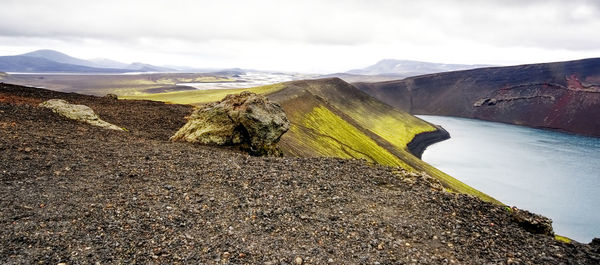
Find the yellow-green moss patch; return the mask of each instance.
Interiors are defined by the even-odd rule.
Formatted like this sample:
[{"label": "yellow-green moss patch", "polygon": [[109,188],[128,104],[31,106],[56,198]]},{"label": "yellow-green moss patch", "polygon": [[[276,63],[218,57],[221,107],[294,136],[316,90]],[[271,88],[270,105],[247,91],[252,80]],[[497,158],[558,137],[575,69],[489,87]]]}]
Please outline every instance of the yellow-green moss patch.
[{"label": "yellow-green moss patch", "polygon": [[272,93],[281,89],[285,86],[281,82],[280,84],[276,84],[257,87],[237,89],[223,89],[201,90],[191,90],[185,91],[150,94],[142,94],[130,96],[123,96],[122,99],[138,99],[160,101],[178,104],[201,104],[218,101],[220,100],[229,94],[236,94],[245,91],[250,91],[259,94],[267,94]]},{"label": "yellow-green moss patch", "polygon": [[554,236],[555,240],[556,240],[560,242],[566,243],[570,243],[572,242],[572,238],[571,240],[570,238],[558,235],[556,235]]},{"label": "yellow-green moss patch", "polygon": [[304,114],[299,124],[292,123],[291,130],[302,142],[322,156],[330,157],[351,158],[361,158],[373,162],[389,166],[400,166],[404,168],[411,169],[408,165],[379,145],[372,139],[325,107],[321,106],[314,108],[311,112]]}]

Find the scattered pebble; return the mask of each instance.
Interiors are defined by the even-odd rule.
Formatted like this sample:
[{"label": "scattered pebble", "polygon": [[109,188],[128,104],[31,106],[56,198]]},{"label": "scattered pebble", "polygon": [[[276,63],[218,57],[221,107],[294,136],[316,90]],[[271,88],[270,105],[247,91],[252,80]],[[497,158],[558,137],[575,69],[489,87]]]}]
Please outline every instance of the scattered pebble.
[{"label": "scattered pebble", "polygon": [[[0,218],[0,253],[0,264],[34,264],[40,261],[49,264],[112,264],[195,264],[218,263],[253,264],[374,264],[378,262],[382,264],[493,264],[510,260],[517,264],[600,264],[600,256],[585,245],[560,243],[549,236],[534,235],[519,227],[503,207],[489,204],[472,197],[434,190],[423,175],[368,164],[363,161],[324,158],[252,157],[237,151],[193,144],[169,142],[168,138],[184,124],[193,107],[149,101],[100,101],[95,97],[33,89],[14,90],[10,85],[0,84],[0,93],[4,96],[36,97],[40,100],[63,97],[70,102],[87,105],[109,122],[128,128],[130,132],[109,131],[61,118],[49,111],[0,102],[0,124],[17,122],[18,126],[0,127],[0,181]],[[22,153],[24,146],[29,146],[36,152]],[[290,253],[306,253],[309,257],[296,256]],[[402,180],[410,174],[411,182]]]}]

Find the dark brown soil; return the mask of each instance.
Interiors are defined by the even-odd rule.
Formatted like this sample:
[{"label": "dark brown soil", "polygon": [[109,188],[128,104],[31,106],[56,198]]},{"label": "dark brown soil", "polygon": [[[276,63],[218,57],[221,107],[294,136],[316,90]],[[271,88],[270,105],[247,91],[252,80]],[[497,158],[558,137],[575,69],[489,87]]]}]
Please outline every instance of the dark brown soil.
[{"label": "dark brown soil", "polygon": [[[182,143],[172,143],[167,140],[182,124],[191,107],[144,101],[121,101],[0,84],[0,264],[111,264],[116,263],[175,264],[406,264],[492,264],[515,263],[556,264],[599,264],[600,258],[588,245],[560,243],[549,236],[530,234],[514,223],[505,207],[482,202],[476,198],[439,191],[424,178],[354,160],[329,159],[271,158],[252,157],[235,151]],[[104,120],[126,128],[131,132],[106,130],[65,119],[46,109],[36,107],[36,103],[49,98],[60,98],[92,107]]]}]

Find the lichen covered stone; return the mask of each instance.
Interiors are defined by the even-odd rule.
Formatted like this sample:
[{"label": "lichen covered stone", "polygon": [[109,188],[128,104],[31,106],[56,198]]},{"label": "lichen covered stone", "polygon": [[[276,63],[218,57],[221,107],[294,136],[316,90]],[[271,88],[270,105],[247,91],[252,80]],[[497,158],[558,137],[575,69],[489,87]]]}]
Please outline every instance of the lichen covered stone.
[{"label": "lichen covered stone", "polygon": [[183,141],[213,145],[229,145],[238,146],[254,155],[264,155],[279,156],[282,152],[275,146],[280,138],[289,129],[290,124],[283,110],[279,104],[269,101],[266,97],[246,91],[239,94],[228,95],[219,102],[205,105],[197,109],[188,118],[188,122],[170,139],[174,141]]},{"label": "lichen covered stone", "polygon": [[70,119],[87,123],[96,126],[108,129],[117,130],[124,130],[124,129],[115,125],[102,120],[98,116],[89,106],[81,105],[71,104],[64,100],[60,99],[51,99],[46,101],[39,104],[40,107],[48,108],[52,110],[53,112]]}]

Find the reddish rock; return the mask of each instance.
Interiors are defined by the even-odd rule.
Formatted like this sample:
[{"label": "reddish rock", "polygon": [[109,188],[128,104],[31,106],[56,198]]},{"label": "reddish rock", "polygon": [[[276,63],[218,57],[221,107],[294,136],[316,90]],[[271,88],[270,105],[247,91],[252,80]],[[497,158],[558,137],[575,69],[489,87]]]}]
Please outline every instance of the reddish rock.
[{"label": "reddish rock", "polygon": [[439,115],[471,118],[558,130],[585,135],[600,137],[600,58],[574,61],[502,67],[483,68],[471,70],[441,73],[419,76],[393,81],[374,83],[354,83],[359,89],[393,106],[414,114]]}]

